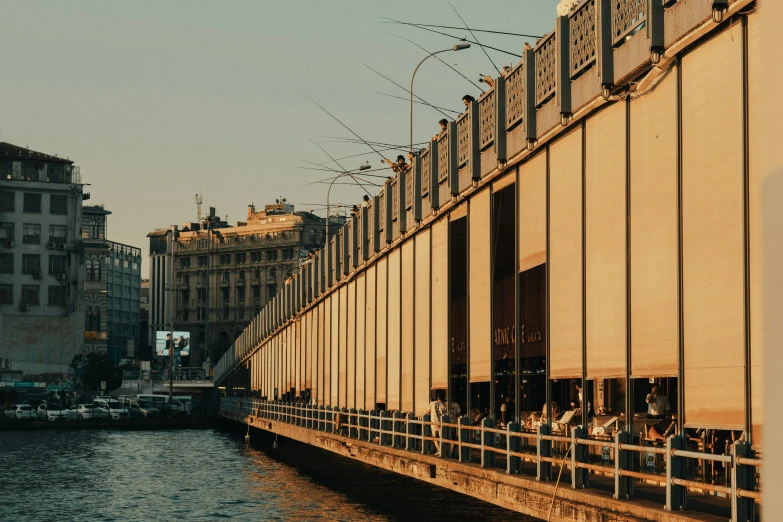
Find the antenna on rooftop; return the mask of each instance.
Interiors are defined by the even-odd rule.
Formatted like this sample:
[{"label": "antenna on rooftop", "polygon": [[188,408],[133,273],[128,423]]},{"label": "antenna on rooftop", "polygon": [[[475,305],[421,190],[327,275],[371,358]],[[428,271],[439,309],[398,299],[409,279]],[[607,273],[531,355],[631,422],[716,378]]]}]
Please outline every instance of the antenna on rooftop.
[{"label": "antenna on rooftop", "polygon": [[199,192],[195,195],[195,201],[197,205],[197,222],[201,223],[202,215],[203,190],[203,188],[200,188]]}]

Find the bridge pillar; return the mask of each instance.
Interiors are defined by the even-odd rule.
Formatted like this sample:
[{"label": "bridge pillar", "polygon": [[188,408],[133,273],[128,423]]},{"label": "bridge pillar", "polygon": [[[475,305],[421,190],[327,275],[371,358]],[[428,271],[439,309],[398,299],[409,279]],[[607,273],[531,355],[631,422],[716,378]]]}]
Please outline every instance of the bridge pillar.
[{"label": "bridge pillar", "polygon": [[552,446],[551,441],[543,439],[543,435],[550,435],[550,426],[541,424],[538,428],[536,444],[537,442],[537,471],[536,478],[538,481],[551,480],[551,462],[543,462],[542,457],[552,457]]},{"label": "bridge pillar", "polygon": [[685,478],[685,458],[672,456],[672,450],[685,448],[685,441],[683,437],[672,435],[666,440],[666,499],[665,510],[680,510],[685,509],[685,487],[673,484],[671,479],[680,478]]},{"label": "bridge pillar", "polygon": [[589,446],[582,444],[578,444],[578,439],[582,439],[587,438],[587,432],[582,426],[575,426],[572,431],[571,436],[571,465],[572,489],[586,488],[588,479],[588,470],[583,468],[578,468],[577,463],[582,462],[586,462]]},{"label": "bridge pillar", "polygon": [[[440,457],[443,458],[451,457],[453,450],[453,445],[450,441],[454,439],[453,433],[453,428],[446,426],[441,426],[440,435],[442,441],[440,453]],[[441,419],[442,424],[448,424],[452,422],[449,415],[444,415]]]},{"label": "bridge pillar", "polygon": [[[494,438],[495,440],[495,434],[491,432],[485,431],[482,429],[481,434],[481,443],[482,447],[481,454],[481,467],[483,468],[494,467],[495,463],[495,452],[486,448],[495,448]],[[487,417],[482,420],[481,423],[482,428],[494,428],[495,427],[495,423],[494,419]]]},{"label": "bridge pillar", "polygon": [[410,412],[406,414],[406,450],[412,451],[416,449],[416,438],[411,435],[417,435],[417,424],[410,422],[416,420],[414,414]]},{"label": "bridge pillar", "polygon": [[507,444],[506,448],[508,453],[507,458],[507,474],[518,474],[521,470],[521,461],[520,457],[512,456],[510,452],[520,452],[521,440],[518,436],[512,436],[513,433],[520,433],[520,425],[516,422],[509,422],[507,425]]},{"label": "bridge pillar", "polygon": [[471,443],[471,436],[472,430],[464,429],[463,426],[470,426],[469,418],[461,417],[458,420],[459,429],[458,427],[459,455],[459,462],[470,462],[471,452],[470,447],[463,447],[463,443]]},{"label": "bridge pillar", "polygon": [[630,477],[626,477],[620,476],[620,470],[631,470],[631,463],[632,453],[628,451],[619,449],[621,444],[631,444],[631,433],[624,431],[616,432],[615,439],[616,447],[614,463],[615,463],[615,489],[614,498],[619,500],[623,499],[627,499],[631,497],[632,485],[632,481]]},{"label": "bridge pillar", "polygon": [[735,522],[748,522],[755,520],[754,515],[754,500],[747,498],[741,498],[737,496],[738,489],[747,490],[753,490],[755,479],[755,467],[736,463],[736,459],[742,457],[747,458],[751,457],[752,453],[750,446],[745,442],[736,442],[732,447],[733,458],[732,475],[732,516],[731,520]]}]

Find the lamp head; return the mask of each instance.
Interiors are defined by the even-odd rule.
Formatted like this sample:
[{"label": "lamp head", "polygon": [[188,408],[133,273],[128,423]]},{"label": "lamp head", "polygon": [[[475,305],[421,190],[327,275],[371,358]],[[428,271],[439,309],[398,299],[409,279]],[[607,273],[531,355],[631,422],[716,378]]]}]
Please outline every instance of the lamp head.
[{"label": "lamp head", "polygon": [[452,50],[457,51],[463,50],[471,47],[470,43],[462,41],[458,43],[453,46]]}]

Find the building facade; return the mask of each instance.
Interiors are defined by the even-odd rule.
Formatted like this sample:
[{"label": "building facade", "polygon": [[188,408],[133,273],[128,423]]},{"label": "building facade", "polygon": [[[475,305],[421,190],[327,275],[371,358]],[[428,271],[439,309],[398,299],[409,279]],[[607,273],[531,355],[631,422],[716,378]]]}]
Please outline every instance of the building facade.
[{"label": "building facade", "polygon": [[[253,316],[273,297],[310,251],[323,244],[325,220],[308,212],[297,212],[292,205],[273,204],[258,212],[252,204],[248,209],[247,220],[232,226],[216,217],[213,208],[202,222],[150,232],[150,342],[154,343],[155,331],[188,331],[191,336],[191,365],[200,365],[208,355],[214,362],[227,349]],[[173,314],[170,306],[174,298]]]},{"label": "building facade", "polygon": [[82,237],[84,248],[85,282],[84,310],[85,314],[85,351],[106,354],[112,362],[119,363],[122,359],[135,357],[140,342],[141,250],[137,248],[107,240],[107,216],[112,213],[99,205],[83,207],[82,224]]},{"label": "building facade", "polygon": [[80,251],[81,237],[80,232],[83,192],[79,169],[72,161],[2,142],[0,146],[0,263],[0,357],[3,367],[24,371],[25,375],[47,373],[69,373],[73,356],[82,353],[84,320],[83,305],[83,274]]}]

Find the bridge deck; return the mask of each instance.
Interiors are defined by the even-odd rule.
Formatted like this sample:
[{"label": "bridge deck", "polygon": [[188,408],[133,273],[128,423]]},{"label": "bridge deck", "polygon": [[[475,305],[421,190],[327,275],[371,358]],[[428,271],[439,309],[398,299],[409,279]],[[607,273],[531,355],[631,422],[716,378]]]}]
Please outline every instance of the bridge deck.
[{"label": "bridge deck", "polygon": [[[223,416],[234,421],[375,466],[465,494],[496,505],[533,516],[547,518],[556,488],[555,482],[541,482],[523,475],[508,475],[500,470],[482,468],[476,464],[458,462],[433,456],[365,442],[335,434],[311,430],[277,421],[223,411]],[[625,522],[647,520],[666,522],[719,521],[728,518],[716,514],[666,511],[662,507],[663,499],[656,499],[660,494],[649,496],[654,500],[615,500],[610,493],[600,489],[601,478],[597,478],[596,488],[572,489],[565,473],[557,489],[552,514],[552,521],[608,521]],[[700,510],[709,511],[710,501],[706,498],[697,500]]]}]

